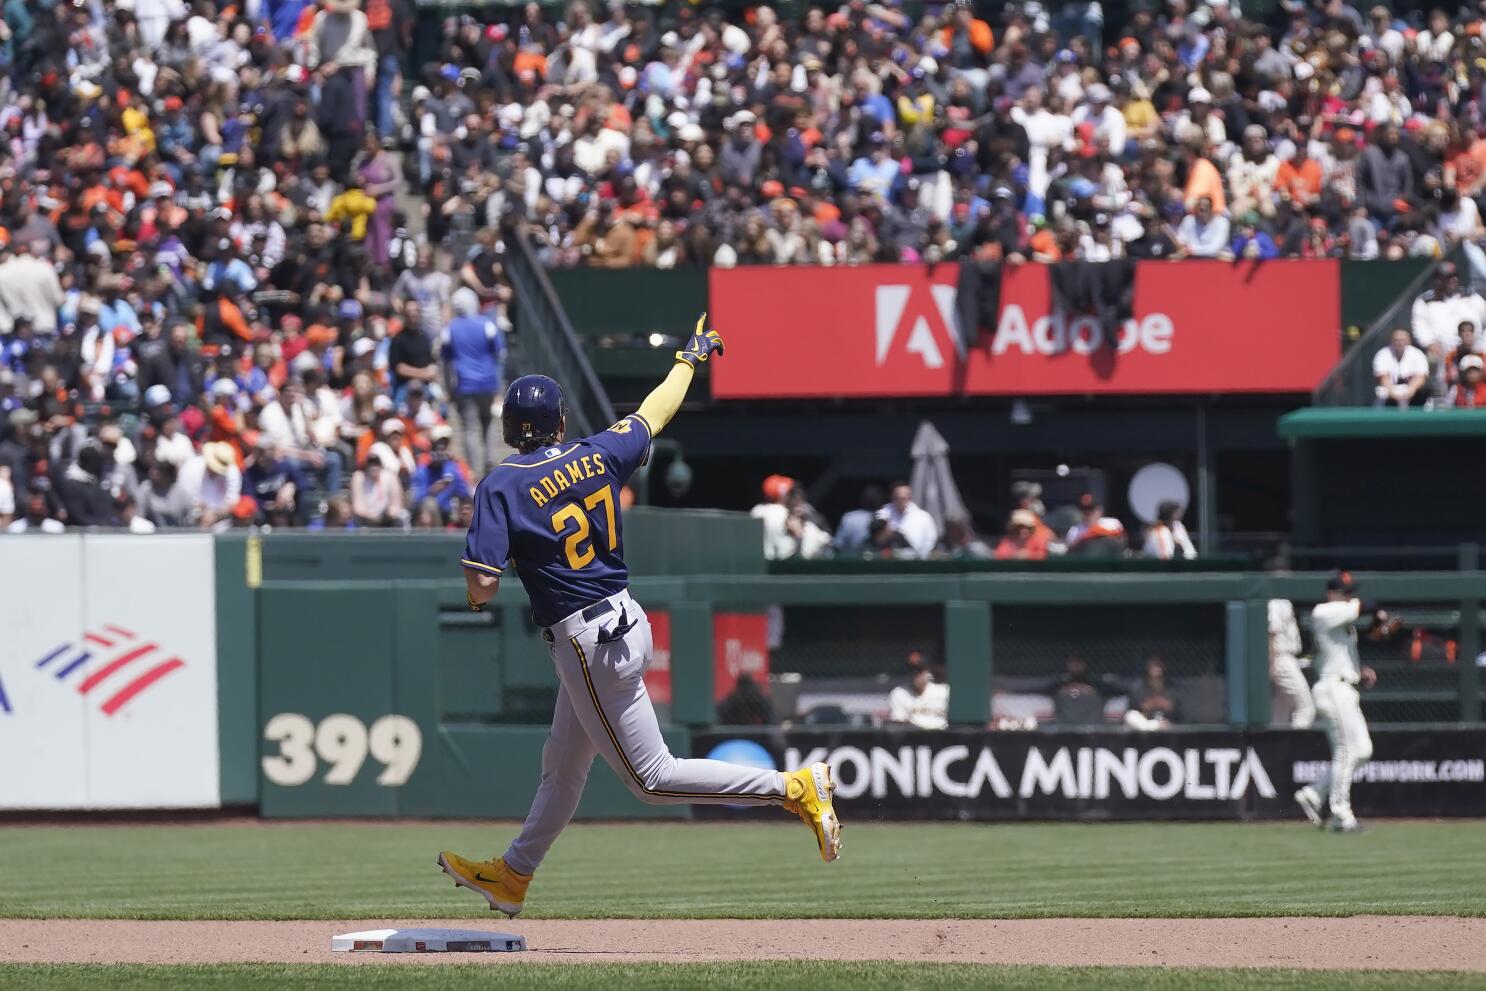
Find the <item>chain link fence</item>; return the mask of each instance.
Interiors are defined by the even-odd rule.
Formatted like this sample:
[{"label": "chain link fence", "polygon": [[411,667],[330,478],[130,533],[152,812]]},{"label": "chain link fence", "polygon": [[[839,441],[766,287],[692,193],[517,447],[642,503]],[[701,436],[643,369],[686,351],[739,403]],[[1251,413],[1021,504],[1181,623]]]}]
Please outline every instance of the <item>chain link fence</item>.
[{"label": "chain link fence", "polygon": [[[1389,609],[1386,623],[1366,618],[1358,624],[1358,652],[1362,664],[1372,667],[1377,675],[1376,687],[1362,692],[1363,711],[1371,723],[1454,722],[1459,719],[1462,664],[1472,668],[1467,674],[1479,671],[1476,658],[1463,655],[1464,628],[1459,603],[1409,603]],[[1464,617],[1466,622],[1474,622],[1477,634],[1481,628],[1481,617]]]}]

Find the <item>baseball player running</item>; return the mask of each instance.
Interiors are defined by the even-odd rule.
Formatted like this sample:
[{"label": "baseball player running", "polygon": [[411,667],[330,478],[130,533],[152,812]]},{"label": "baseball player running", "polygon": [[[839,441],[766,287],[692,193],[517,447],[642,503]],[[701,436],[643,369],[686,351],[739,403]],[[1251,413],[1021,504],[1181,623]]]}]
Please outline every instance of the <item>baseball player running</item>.
[{"label": "baseball player running", "polygon": [[[1362,609],[1351,575],[1344,570],[1327,581],[1327,599],[1313,608],[1312,627],[1319,677],[1312,691],[1317,714],[1324,723],[1333,756],[1329,770],[1315,786],[1304,786],[1293,796],[1307,817],[1317,826],[1339,832],[1358,832],[1360,828],[1351,808],[1350,791],[1354,770],[1372,755],[1372,742],[1361,710],[1358,683],[1370,688],[1377,680],[1374,670],[1359,663],[1355,626]],[[1324,808],[1329,808],[1330,818],[1323,818]]]},{"label": "baseball player running", "polygon": [[777,804],[798,815],[814,831],[822,858],[829,863],[840,854],[840,824],[832,806],[833,772],[825,762],[784,773],[711,760],[675,758],[667,749],[642,678],[653,654],[651,626],[642,607],[630,596],[622,546],[619,489],[647,459],[651,442],[680,408],[698,364],[724,352],[720,334],[706,328],[705,312],[667,377],[632,414],[595,436],[567,442],[564,404],[558,383],[543,375],[526,375],[510,383],[502,416],[505,441],[518,452],[495,467],[479,484],[462,564],[471,608],[478,610],[495,595],[507,568],[514,567],[530,599],[533,617],[547,643],[560,683],[550,734],[543,749],[541,783],[520,833],[500,858],[475,862],[444,850],[436,862],[456,883],[480,893],[493,908],[513,917],[519,913],[533,875],[577,808],[594,757],[600,754],[635,795],[646,803]]}]

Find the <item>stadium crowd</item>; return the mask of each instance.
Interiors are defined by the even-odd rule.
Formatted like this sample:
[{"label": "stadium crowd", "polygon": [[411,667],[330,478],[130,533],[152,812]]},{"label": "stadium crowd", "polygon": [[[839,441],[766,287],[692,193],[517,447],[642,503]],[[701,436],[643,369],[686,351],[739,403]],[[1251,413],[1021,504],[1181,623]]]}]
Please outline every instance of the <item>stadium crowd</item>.
[{"label": "stadium crowd", "polygon": [[1485,55],[1480,8],[1415,15],[1332,0],[1285,0],[1265,22],[1239,18],[1236,4],[1137,0],[1124,23],[1106,25],[1098,2],[904,5],[894,1],[804,7],[798,18],[761,5],[734,16],[709,5],[529,5],[445,18],[420,38],[411,0],[4,0],[0,58],[0,518],[16,530],[88,525],[224,527],[236,523],[459,526],[473,481],[500,451],[490,433],[513,308],[498,231],[526,230],[547,265],[835,264],[973,256],[987,260],[1436,255],[1484,234],[1477,201],[1486,185]]},{"label": "stadium crowd", "polygon": [[896,480],[887,492],[875,484],[864,487],[858,508],[845,512],[835,528],[808,500],[804,485],[777,473],[763,480],[761,500],[750,513],[762,522],[765,559],[855,558],[997,560],[1040,560],[1063,556],[1111,558],[1138,556],[1156,560],[1192,560],[1199,555],[1182,518],[1186,507],[1175,501],[1163,500],[1136,542],[1119,519],[1106,514],[1102,501],[1093,493],[1083,493],[1075,505],[1047,508],[1040,483],[1020,480],[1012,485],[1003,534],[997,541],[981,538],[964,509],[926,508],[915,501],[912,485]]}]

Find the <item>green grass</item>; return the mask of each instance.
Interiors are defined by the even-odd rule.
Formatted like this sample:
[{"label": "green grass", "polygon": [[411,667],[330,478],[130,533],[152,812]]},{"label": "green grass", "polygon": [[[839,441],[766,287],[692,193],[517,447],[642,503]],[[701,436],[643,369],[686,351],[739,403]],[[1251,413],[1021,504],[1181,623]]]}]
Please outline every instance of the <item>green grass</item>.
[{"label": "green grass", "polygon": [[[526,912],[532,918],[1003,917],[1154,917],[1391,914],[1486,915],[1486,847],[1481,823],[1379,823],[1366,835],[1332,835],[1297,824],[848,824],[842,861],[821,865],[809,834],[797,824],[757,825],[661,824],[579,825],[564,833],[530,891]],[[0,827],[0,916],[188,919],[491,918],[483,902],[441,877],[433,861],[444,846],[474,856],[501,852],[516,826],[419,823],[30,827]]]},{"label": "green grass", "polygon": [[1208,991],[1341,991],[1366,991],[1404,987],[1417,990],[1486,988],[1486,975],[1437,972],[1028,967],[971,964],[763,962],[748,964],[599,964],[586,966],[529,964],[375,965],[246,964],[205,966],[0,964],[0,985],[11,991],[62,988],[121,991],[162,988],[257,989],[280,991],[341,988],[368,991],[416,986],[444,991],[489,991],[491,987],[647,991],[762,991],[788,987],[834,987],[865,991],[956,990],[992,987],[1028,991],[1098,988],[1102,991],[1158,991],[1198,988]]}]

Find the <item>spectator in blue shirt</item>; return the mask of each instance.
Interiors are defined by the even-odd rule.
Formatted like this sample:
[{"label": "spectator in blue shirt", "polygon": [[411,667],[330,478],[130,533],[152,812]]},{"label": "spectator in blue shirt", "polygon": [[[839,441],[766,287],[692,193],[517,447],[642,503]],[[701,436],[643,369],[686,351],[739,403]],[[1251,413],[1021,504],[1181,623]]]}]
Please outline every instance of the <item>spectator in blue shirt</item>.
[{"label": "spectator in blue shirt", "polygon": [[869,193],[880,199],[885,199],[900,171],[899,163],[889,156],[886,138],[880,133],[874,133],[869,139],[870,153],[853,161],[848,174],[851,187],[856,190]]},{"label": "spectator in blue shirt", "polygon": [[216,247],[216,255],[207,267],[203,287],[209,291],[228,288],[227,283],[234,285],[238,293],[246,294],[257,289],[257,281],[250,266],[237,255],[236,247],[229,238],[224,237],[218,240]]},{"label": "spectator in blue shirt", "polygon": [[122,326],[127,330],[130,339],[139,335],[142,329],[140,320],[134,308],[121,294],[123,287],[123,277],[110,274],[99,281],[99,290],[102,297],[98,317],[99,326],[104,332],[112,334],[117,327]]},{"label": "spectator in blue shirt", "polygon": [[242,478],[242,491],[253,498],[264,521],[279,526],[294,526],[303,524],[301,511],[302,497],[308,487],[296,463],[283,455],[282,449],[266,435],[261,435],[250,464],[244,470]]},{"label": "spectator in blue shirt", "polygon": [[411,503],[416,506],[431,497],[437,504],[445,522],[452,520],[456,500],[471,497],[471,487],[465,469],[450,451],[452,428],[440,423],[430,430],[431,450],[413,474],[411,482]]},{"label": "spectator in blue shirt", "polygon": [[495,463],[492,441],[493,403],[503,384],[503,363],[506,351],[504,334],[494,318],[480,313],[478,295],[470,288],[462,288],[453,295],[454,318],[441,334],[441,349],[450,383],[449,391],[454,400],[463,431],[465,454],[477,476],[482,477]]},{"label": "spectator in blue shirt", "polygon": [[1235,258],[1271,259],[1279,257],[1280,251],[1275,241],[1268,232],[1258,227],[1258,216],[1251,213],[1245,215],[1240,221],[1236,235],[1233,240],[1231,249]]}]

